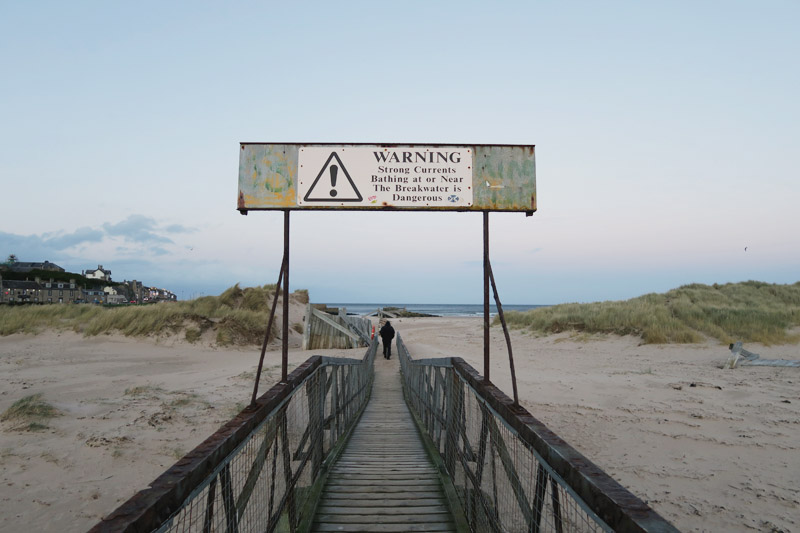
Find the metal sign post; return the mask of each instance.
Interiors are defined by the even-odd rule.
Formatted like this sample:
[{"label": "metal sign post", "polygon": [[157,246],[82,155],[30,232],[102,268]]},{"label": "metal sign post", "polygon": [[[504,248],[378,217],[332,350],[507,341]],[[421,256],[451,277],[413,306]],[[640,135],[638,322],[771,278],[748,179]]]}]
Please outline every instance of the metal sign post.
[{"label": "metal sign post", "polygon": [[[261,210],[279,210],[284,212],[284,253],[277,290],[283,293],[282,382],[287,381],[289,322],[289,214],[293,210],[465,211],[481,212],[483,217],[484,349],[484,381],[490,382],[490,312],[489,287],[491,283],[508,347],[516,403],[516,386],[510,342],[489,259],[489,212],[524,212],[527,216],[536,211],[535,160],[534,145],[393,144],[273,143],[241,143],[237,208],[241,214]],[[255,398],[269,332],[269,327],[264,341],[254,393]],[[270,325],[276,308],[273,302]]]},{"label": "metal sign post", "polygon": [[490,317],[489,280],[489,212],[484,210],[483,215],[483,282],[484,318],[484,382],[490,382]]},{"label": "metal sign post", "polygon": [[288,348],[289,326],[289,266],[290,244],[289,240],[290,236],[290,210],[284,210],[284,257],[283,266],[284,270],[283,283],[283,297],[282,352],[281,383],[287,383],[288,369]]}]

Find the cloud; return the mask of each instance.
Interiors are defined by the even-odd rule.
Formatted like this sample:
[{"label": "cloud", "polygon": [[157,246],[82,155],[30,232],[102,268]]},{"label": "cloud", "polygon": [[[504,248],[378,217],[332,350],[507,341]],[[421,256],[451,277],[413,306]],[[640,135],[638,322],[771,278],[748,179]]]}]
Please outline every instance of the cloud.
[{"label": "cloud", "polygon": [[22,261],[36,261],[45,259],[49,256],[73,247],[86,243],[98,243],[102,241],[105,235],[103,231],[98,230],[87,227],[82,227],[71,233],[56,232],[25,236],[8,233],[0,232],[0,253],[10,254],[14,252]]},{"label": "cloud", "polygon": [[172,244],[172,240],[156,233],[159,228],[155,219],[141,215],[130,215],[128,218],[116,224],[104,223],[103,226],[108,235],[121,237],[128,241],[142,243],[161,243]]},{"label": "cloud", "polygon": [[[25,244],[28,238],[23,236],[8,233],[0,231],[0,248],[5,251],[6,250],[14,250],[18,246]],[[42,238],[38,238],[40,242]],[[15,253],[12,251],[8,252],[11,253]]]},{"label": "cloud", "polygon": [[52,241],[52,245],[55,250],[61,250],[85,243],[94,243],[101,242],[104,237],[104,233],[101,231],[87,227],[83,227],[70,234],[60,235],[52,238],[48,242]]},{"label": "cloud", "polygon": [[[62,231],[47,232],[36,235],[19,235],[0,231],[0,255],[3,259],[10,254],[16,254],[21,261],[59,260],[64,261],[72,259],[75,254],[81,254],[81,259],[90,260],[85,256],[86,249],[80,251],[77,247],[87,245],[97,250],[96,256],[103,254],[98,250],[110,250],[103,244],[109,244],[109,238],[122,239],[121,245],[114,248],[116,254],[140,254],[144,251],[154,256],[163,256],[169,253],[168,246],[175,242],[165,235],[194,233],[197,229],[178,224],[162,226],[155,218],[134,214],[116,223],[107,222],[98,227],[83,226],[69,233]],[[109,262],[116,257],[104,257],[103,261]],[[102,259],[97,256],[94,260]]]},{"label": "cloud", "polygon": [[194,228],[188,228],[182,225],[178,224],[173,224],[162,228],[168,233],[193,233],[198,230]]}]

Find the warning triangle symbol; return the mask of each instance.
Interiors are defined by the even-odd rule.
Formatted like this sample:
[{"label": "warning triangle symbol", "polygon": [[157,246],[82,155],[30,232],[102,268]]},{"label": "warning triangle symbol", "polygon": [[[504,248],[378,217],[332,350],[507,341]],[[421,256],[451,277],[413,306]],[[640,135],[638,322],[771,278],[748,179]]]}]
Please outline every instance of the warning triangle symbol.
[{"label": "warning triangle symbol", "polygon": [[351,178],[347,170],[336,152],[332,152],[302,200],[309,202],[361,202],[363,198]]}]

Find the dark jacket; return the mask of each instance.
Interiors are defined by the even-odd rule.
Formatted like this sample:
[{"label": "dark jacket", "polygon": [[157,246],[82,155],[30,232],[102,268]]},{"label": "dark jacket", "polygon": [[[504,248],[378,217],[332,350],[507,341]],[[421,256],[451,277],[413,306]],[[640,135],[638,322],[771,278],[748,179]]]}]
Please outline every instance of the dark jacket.
[{"label": "dark jacket", "polygon": [[384,343],[389,343],[393,338],[395,334],[395,331],[388,320],[380,330],[379,333]]}]

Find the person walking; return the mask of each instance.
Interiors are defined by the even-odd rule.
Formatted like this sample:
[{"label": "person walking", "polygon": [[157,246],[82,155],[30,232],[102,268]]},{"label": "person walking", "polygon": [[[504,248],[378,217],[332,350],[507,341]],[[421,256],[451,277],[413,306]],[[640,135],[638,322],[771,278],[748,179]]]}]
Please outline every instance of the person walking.
[{"label": "person walking", "polygon": [[385,359],[390,359],[391,355],[391,343],[393,338],[395,334],[395,331],[388,320],[380,329],[379,334],[383,343],[383,353]]}]

